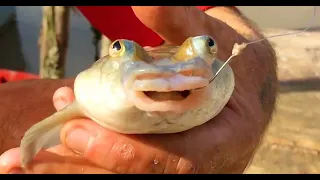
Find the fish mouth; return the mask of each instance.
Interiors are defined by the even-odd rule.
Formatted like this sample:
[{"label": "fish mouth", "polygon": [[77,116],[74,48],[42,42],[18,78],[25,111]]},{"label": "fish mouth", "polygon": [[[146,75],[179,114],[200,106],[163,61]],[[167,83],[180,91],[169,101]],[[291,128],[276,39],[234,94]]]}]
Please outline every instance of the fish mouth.
[{"label": "fish mouth", "polygon": [[[183,112],[195,108],[205,100],[205,98],[208,94],[208,89],[209,81],[212,76],[212,70],[208,64],[200,58],[197,58],[186,62],[174,63],[154,61],[157,63],[150,64],[145,62],[129,62],[124,68],[122,72],[123,73],[122,82],[128,97],[135,106],[140,109],[146,111],[168,111]],[[201,90],[194,90],[201,88]]]},{"label": "fish mouth", "polygon": [[[191,90],[185,90],[183,91],[179,91],[165,92],[149,91],[143,91],[144,94],[150,98],[158,101],[161,101],[161,99],[159,99],[155,96],[159,95],[162,96],[170,95],[168,96],[172,95],[176,95],[179,96],[183,99],[187,98],[191,93]],[[170,99],[169,99],[167,100],[172,100]]]},{"label": "fish mouth", "polygon": [[191,94],[191,90],[186,90],[182,91],[176,91],[166,92],[148,91],[142,91],[143,94],[154,101],[159,101],[157,102],[166,101],[181,101],[187,98]]},{"label": "fish mouth", "polygon": [[203,102],[207,99],[210,94],[211,88],[205,86],[198,90],[190,89],[186,90],[182,90],[160,91],[152,90],[154,91],[146,91],[126,90],[127,98],[139,109],[144,111],[155,112],[153,111],[160,112],[172,112],[181,113],[197,108]]}]

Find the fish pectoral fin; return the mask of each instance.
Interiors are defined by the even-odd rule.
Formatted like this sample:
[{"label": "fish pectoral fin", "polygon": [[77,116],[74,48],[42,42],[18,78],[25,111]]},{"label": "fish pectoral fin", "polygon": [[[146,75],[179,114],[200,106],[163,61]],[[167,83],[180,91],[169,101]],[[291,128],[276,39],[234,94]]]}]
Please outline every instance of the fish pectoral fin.
[{"label": "fish pectoral fin", "polygon": [[60,131],[64,123],[74,118],[84,116],[78,105],[75,100],[72,104],[64,108],[32,126],[31,128],[27,130],[24,136],[21,141],[20,148],[21,155],[20,160],[22,167],[28,164],[37,154],[41,149],[46,149],[60,144]]}]

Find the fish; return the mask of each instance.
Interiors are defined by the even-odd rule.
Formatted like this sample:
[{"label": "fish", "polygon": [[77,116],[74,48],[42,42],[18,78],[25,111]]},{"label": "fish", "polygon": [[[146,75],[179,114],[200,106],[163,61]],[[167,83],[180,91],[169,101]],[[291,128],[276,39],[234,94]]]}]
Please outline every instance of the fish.
[{"label": "fish", "polygon": [[127,39],[120,39],[113,41],[110,45],[108,54],[95,62],[92,66],[78,74],[75,79],[74,86],[75,99],[72,104],[54,113],[50,116],[39,122],[26,131],[20,145],[21,159],[20,159],[22,167],[27,166],[40,151],[60,144],[60,132],[64,123],[76,118],[88,118],[105,128],[122,134],[158,134],[179,133],[204,124],[216,116],[225,106],[229,100],[234,90],[235,82],[234,75],[231,67],[227,64],[213,81],[209,81],[225,63],[217,58],[218,47],[213,38],[206,35],[202,35],[188,38],[179,46],[152,48],[145,49],[135,42]]}]

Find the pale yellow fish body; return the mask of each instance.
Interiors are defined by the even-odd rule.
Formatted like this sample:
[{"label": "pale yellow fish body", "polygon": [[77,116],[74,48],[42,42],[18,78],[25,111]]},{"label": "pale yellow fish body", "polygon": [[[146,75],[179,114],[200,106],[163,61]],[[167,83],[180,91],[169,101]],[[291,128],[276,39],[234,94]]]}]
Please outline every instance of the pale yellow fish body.
[{"label": "pale yellow fish body", "polygon": [[[27,131],[21,142],[21,162],[24,167],[40,150],[59,144],[59,134],[61,125],[69,120],[79,117],[87,117],[104,127],[120,133],[131,134],[161,134],[182,132],[205,123],[217,115],[224,107],[231,97],[234,87],[234,75],[231,68],[227,65],[211,84],[209,80],[222,65],[222,61],[216,59],[216,46],[209,36],[198,36],[186,40],[180,48],[173,47],[169,48],[164,46],[157,48],[148,48],[147,52],[134,42],[126,40],[115,41],[110,46],[109,55],[100,59],[90,68],[80,73],[75,79],[74,90],[76,99],[73,104],[36,124]],[[156,61],[149,56],[155,57]]]}]

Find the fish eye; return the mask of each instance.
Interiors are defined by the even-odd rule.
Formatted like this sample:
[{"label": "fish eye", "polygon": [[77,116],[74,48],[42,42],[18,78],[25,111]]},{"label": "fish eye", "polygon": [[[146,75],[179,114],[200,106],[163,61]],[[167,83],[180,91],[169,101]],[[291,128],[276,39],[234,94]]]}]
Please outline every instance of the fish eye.
[{"label": "fish eye", "polygon": [[209,38],[208,43],[208,45],[210,48],[214,46],[215,44],[215,43],[212,38]]},{"label": "fish eye", "polygon": [[123,40],[115,40],[109,47],[109,56],[116,57],[122,56],[126,48],[124,43]]},{"label": "fish eye", "polygon": [[112,49],[116,51],[120,51],[121,49],[121,45],[118,39],[117,41],[113,43],[112,48]]}]

